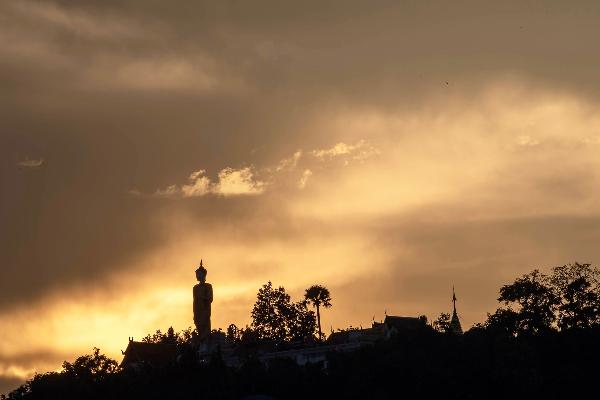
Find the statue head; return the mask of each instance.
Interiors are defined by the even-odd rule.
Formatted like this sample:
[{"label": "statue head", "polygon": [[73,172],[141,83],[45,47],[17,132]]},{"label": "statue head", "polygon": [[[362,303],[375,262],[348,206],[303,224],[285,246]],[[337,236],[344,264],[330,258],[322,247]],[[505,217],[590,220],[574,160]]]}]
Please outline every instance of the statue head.
[{"label": "statue head", "polygon": [[198,268],[195,272],[196,276],[196,279],[201,282],[204,283],[206,282],[207,271],[205,267],[204,269],[202,259]]}]

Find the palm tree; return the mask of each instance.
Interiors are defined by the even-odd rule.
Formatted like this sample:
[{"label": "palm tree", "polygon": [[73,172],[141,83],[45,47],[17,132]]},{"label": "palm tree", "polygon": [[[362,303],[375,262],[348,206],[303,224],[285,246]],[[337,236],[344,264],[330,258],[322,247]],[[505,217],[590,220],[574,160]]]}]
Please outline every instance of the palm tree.
[{"label": "palm tree", "polygon": [[321,327],[320,312],[320,306],[327,308],[331,307],[331,298],[329,290],[325,287],[320,285],[314,285],[305,290],[305,300],[315,306],[317,311],[317,318],[319,334],[319,341],[323,338]]}]

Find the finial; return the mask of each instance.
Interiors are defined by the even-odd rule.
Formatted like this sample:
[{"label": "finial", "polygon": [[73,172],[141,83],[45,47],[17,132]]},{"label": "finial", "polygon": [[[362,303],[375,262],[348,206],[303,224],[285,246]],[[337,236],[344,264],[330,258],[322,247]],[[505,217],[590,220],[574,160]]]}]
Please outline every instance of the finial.
[{"label": "finial", "polygon": [[198,266],[203,267],[203,261],[201,258],[200,265]]},{"label": "finial", "polygon": [[452,299],[453,303],[454,313],[456,313],[456,301],[457,299],[455,295],[455,289],[453,284],[453,295]]}]

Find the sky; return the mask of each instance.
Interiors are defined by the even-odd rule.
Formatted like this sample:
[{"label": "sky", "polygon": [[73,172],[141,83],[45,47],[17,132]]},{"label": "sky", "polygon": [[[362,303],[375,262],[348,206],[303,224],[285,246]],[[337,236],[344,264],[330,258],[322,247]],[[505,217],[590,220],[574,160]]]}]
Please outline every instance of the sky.
[{"label": "sky", "polygon": [[245,327],[258,288],[269,280],[285,287],[297,301],[309,285],[320,283],[331,289],[333,307],[321,313],[325,330],[368,325],[389,315],[434,317],[451,310],[452,286],[456,286],[458,312],[466,329],[497,308],[498,289],[521,274],[577,261],[595,263],[600,259],[600,93],[599,2],[517,1],[492,2],[354,1],[194,1],[125,0],[121,2],[0,0],[0,162],[0,394],[17,386],[34,373],[60,369],[62,362],[90,352],[94,345],[118,361],[129,337],[139,339],[157,329],[184,329],[192,324],[192,289],[196,267],[202,258],[214,289],[213,326],[225,329],[231,322]]}]

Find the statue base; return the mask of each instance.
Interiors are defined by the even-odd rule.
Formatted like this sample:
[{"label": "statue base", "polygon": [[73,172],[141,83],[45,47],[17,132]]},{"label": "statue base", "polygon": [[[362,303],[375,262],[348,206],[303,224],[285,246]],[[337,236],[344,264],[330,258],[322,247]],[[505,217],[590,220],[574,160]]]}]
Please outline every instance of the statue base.
[{"label": "statue base", "polygon": [[226,335],[221,331],[212,331],[209,336],[205,340],[201,340],[197,337],[192,340],[192,345],[193,344],[197,352],[200,359],[211,356],[217,353],[227,346]]}]

